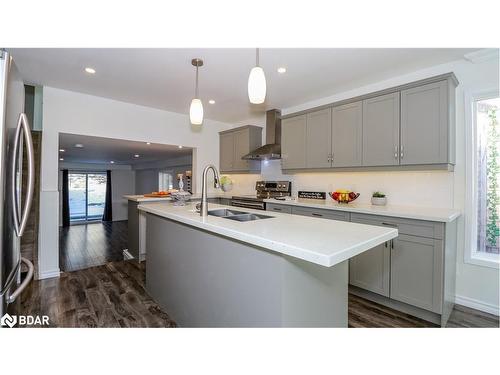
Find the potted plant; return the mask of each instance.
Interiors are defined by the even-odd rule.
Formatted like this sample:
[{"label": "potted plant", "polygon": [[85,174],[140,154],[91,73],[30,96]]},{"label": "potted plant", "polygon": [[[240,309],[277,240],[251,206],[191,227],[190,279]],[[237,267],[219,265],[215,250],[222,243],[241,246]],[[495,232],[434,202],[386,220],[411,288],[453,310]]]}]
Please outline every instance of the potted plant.
[{"label": "potted plant", "polygon": [[228,176],[225,176],[225,175],[221,177],[220,182],[221,189],[225,192],[227,192],[231,191],[233,187],[233,183],[232,179]]},{"label": "potted plant", "polygon": [[386,195],[385,194],[378,191],[376,193],[375,191],[372,195],[371,201],[372,205],[377,205],[382,206],[386,205],[387,201]]}]

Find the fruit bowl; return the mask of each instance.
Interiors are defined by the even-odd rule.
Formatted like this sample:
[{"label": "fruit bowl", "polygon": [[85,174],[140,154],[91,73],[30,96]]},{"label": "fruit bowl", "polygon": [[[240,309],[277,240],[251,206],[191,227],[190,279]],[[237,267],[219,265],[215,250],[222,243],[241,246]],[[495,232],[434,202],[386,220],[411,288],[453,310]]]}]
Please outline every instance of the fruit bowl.
[{"label": "fruit bowl", "polygon": [[360,193],[357,193],[345,190],[346,191],[342,190],[341,191],[337,191],[329,193],[329,194],[331,198],[339,203],[344,203],[346,204],[353,201],[359,197]]}]

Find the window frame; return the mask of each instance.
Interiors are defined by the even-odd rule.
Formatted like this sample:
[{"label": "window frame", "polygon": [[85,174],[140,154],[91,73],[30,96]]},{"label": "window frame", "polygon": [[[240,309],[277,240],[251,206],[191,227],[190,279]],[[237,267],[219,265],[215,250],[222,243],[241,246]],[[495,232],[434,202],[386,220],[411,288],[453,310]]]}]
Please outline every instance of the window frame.
[{"label": "window frame", "polygon": [[482,100],[494,98],[499,96],[499,91],[497,87],[484,90],[476,91],[465,95],[465,167],[466,186],[465,197],[471,197],[471,199],[465,199],[465,213],[464,217],[465,229],[464,263],[499,269],[500,259],[500,255],[488,253],[478,251],[477,246],[477,228],[478,224],[477,211],[478,204],[477,175],[477,137],[476,114],[476,102]]}]

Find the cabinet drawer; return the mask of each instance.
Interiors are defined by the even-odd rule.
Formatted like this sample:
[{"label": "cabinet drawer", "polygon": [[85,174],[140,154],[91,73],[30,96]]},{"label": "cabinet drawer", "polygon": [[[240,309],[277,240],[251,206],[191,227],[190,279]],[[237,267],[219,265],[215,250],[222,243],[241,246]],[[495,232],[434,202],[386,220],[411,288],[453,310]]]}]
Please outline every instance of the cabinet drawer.
[{"label": "cabinet drawer", "polygon": [[331,210],[317,209],[301,207],[292,207],[292,214],[306,216],[314,217],[323,218],[331,220],[350,221],[350,212],[335,211]]},{"label": "cabinet drawer", "polygon": [[394,227],[398,229],[399,234],[403,234],[429,238],[444,239],[444,224],[442,223],[418,220],[373,215],[353,213],[351,215],[351,222],[373,225]]},{"label": "cabinet drawer", "polygon": [[278,204],[267,203],[266,206],[266,210],[269,211],[273,211],[278,212],[291,214],[292,212],[292,210],[291,206],[284,205]]}]

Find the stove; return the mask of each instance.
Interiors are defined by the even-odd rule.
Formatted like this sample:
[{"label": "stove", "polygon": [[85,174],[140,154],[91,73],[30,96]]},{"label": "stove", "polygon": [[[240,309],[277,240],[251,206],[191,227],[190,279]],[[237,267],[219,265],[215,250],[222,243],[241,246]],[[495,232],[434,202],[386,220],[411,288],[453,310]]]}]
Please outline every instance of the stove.
[{"label": "stove", "polygon": [[256,195],[250,195],[232,196],[231,205],[233,206],[265,210],[266,206],[264,199],[289,196],[291,195],[291,181],[256,181]]}]

